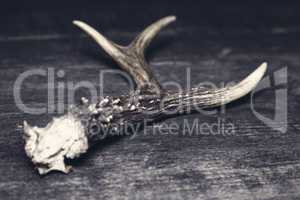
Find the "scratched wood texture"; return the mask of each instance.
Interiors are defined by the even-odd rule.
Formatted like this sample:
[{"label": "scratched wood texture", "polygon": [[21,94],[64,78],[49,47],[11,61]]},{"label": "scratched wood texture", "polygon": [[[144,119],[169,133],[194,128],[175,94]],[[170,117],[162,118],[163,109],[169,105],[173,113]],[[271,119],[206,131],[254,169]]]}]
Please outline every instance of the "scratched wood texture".
[{"label": "scratched wood texture", "polygon": [[[0,53],[0,199],[175,199],[232,199],[236,200],[249,199],[300,199],[300,121],[299,117],[300,81],[300,42],[299,5],[294,2],[214,3],[199,3],[189,2],[185,4],[173,2],[124,3],[120,1],[108,4],[91,4],[76,3],[71,6],[58,1],[53,3],[28,4],[24,3],[16,5],[11,2],[1,8]],[[19,75],[28,70],[53,68],[56,72],[63,69],[66,75],[62,78],[56,77],[55,92],[59,83],[90,81],[99,89],[99,74],[101,70],[119,68],[92,41],[70,23],[74,19],[81,19],[91,24],[114,41],[125,44],[132,40],[137,33],[150,23],[168,14],[177,14],[178,21],[167,28],[157,37],[147,52],[147,57],[155,74],[161,82],[175,81],[186,87],[186,71],[191,70],[191,85],[207,81],[220,85],[222,82],[237,81],[242,79],[264,61],[269,63],[268,75],[273,78],[275,71],[288,67],[288,83],[280,87],[272,87],[256,94],[254,100],[254,106],[257,112],[272,119],[275,113],[275,94],[278,89],[287,89],[287,124],[282,121],[276,124],[278,127],[287,125],[287,132],[282,133],[269,127],[254,114],[250,106],[250,95],[227,106],[224,113],[219,112],[210,116],[199,113],[167,119],[166,124],[178,123],[180,129],[172,135],[171,130],[165,130],[159,135],[156,130],[163,124],[158,123],[141,131],[134,137],[110,138],[100,143],[81,158],[71,162],[74,166],[74,171],[68,175],[53,173],[41,178],[25,154],[22,132],[18,127],[25,118],[30,124],[45,125],[54,114],[32,115],[24,113],[16,105],[13,94],[14,84]],[[47,106],[47,77],[35,76],[25,80],[21,89],[22,99],[28,106],[43,107]],[[191,136],[183,134],[186,120],[191,126],[197,119],[199,123],[216,124],[221,119],[225,125],[232,124],[235,132],[231,135],[213,134],[197,134],[196,129]],[[128,83],[119,75],[109,75],[104,82],[104,92],[108,95],[119,95],[128,92]],[[79,97],[89,95],[82,89],[75,94]]]}]

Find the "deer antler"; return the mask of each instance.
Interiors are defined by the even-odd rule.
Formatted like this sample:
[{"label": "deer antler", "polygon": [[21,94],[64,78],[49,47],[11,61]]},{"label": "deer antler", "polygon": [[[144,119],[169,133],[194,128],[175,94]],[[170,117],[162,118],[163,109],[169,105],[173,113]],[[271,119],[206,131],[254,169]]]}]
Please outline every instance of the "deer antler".
[{"label": "deer antler", "polygon": [[[91,144],[104,138],[110,133],[121,132],[126,124],[130,123],[136,125],[140,123],[144,120],[155,120],[159,118],[163,115],[166,116],[174,114],[173,109],[186,110],[192,106],[203,108],[218,106],[229,103],[245,95],[255,88],[264,75],[267,68],[267,64],[263,63],[253,72],[247,77],[236,85],[218,89],[195,88],[189,91],[182,93],[165,92],[161,95],[162,89],[160,85],[153,75],[144,57],[144,52],[147,47],[156,34],[164,27],[176,19],[172,16],[161,19],[147,28],[128,46],[120,46],[110,41],[94,29],[83,22],[78,21],[74,21],[75,24],[89,34],[120,66],[132,76],[136,83],[138,88],[143,93],[136,93],[120,96],[122,97],[107,97],[95,103],[89,103],[84,100],[82,105],[73,106],[68,114],[55,119],[44,128],[32,127],[24,121],[24,136],[26,141],[25,150],[27,154],[32,160],[39,170],[41,175],[53,170],[69,173],[70,167],[65,165],[64,160],[66,157],[72,159],[86,152]],[[144,97],[149,94],[150,99]],[[132,99],[138,100],[133,102]]]},{"label": "deer antler", "polygon": [[107,39],[93,28],[85,23],[81,21],[74,21],[73,23],[84,31],[89,35],[119,64],[121,68],[128,72],[132,76],[140,90],[146,90],[151,93],[160,93],[162,89],[160,85],[150,69],[149,66],[145,60],[144,53],[146,49],[152,40],[159,32],[163,28],[172,22],[176,20],[176,16],[168,16],[159,20],[148,27],[140,34],[139,34],[131,44],[127,46],[122,46],[118,45],[111,41]]}]

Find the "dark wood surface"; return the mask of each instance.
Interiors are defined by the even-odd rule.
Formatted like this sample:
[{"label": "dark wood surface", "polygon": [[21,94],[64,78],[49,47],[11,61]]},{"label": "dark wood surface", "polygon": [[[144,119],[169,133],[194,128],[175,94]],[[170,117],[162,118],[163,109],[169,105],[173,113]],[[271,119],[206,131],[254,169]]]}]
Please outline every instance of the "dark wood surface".
[{"label": "dark wood surface", "polygon": [[[0,36],[0,165],[0,199],[218,199],[222,200],[227,199],[300,199],[300,122],[299,115],[300,75],[299,6],[295,3],[257,3],[216,5],[212,4],[161,4],[153,3],[132,5],[123,3],[116,5],[82,5],[58,7],[47,5],[41,8],[27,6],[25,11],[20,8],[15,11],[13,6],[2,10]],[[269,63],[268,76],[287,65],[288,69],[288,128],[286,133],[282,133],[267,126],[254,115],[250,107],[250,95],[227,106],[225,114],[218,114],[211,116],[195,113],[191,115],[175,117],[164,122],[168,124],[175,122],[183,128],[185,119],[192,123],[197,118],[199,122],[216,123],[219,117],[234,125],[235,133],[229,136],[217,135],[183,135],[181,131],[174,135],[167,131],[160,135],[153,134],[153,129],[149,127],[134,137],[112,138],[100,143],[81,158],[71,162],[74,166],[74,171],[68,175],[53,173],[43,177],[39,176],[24,151],[23,132],[17,127],[26,119],[30,124],[45,125],[53,115],[29,115],[19,110],[15,104],[13,94],[13,85],[19,75],[26,70],[54,68],[56,70],[63,69],[66,73],[66,77],[58,81],[92,81],[99,89],[99,70],[110,69],[117,69],[116,65],[87,37],[70,24],[73,19],[81,19],[89,23],[113,40],[125,44],[133,39],[136,34],[151,22],[169,14],[177,15],[178,21],[166,29],[156,38],[147,54],[148,59],[155,74],[162,83],[169,80],[177,81],[183,85],[186,83],[185,72],[190,67],[192,74],[192,85],[207,81],[218,84],[222,82],[237,81],[242,79],[264,61]],[[35,77],[25,82],[22,89],[22,97],[28,106],[47,106],[47,83],[45,78]],[[255,109],[270,118],[274,115],[275,97],[275,88],[261,92],[255,96]],[[111,76],[104,86],[105,95],[120,95],[128,92],[127,82],[119,76]],[[77,97],[86,96],[86,91],[80,90]],[[158,127],[160,123],[153,125]]]}]

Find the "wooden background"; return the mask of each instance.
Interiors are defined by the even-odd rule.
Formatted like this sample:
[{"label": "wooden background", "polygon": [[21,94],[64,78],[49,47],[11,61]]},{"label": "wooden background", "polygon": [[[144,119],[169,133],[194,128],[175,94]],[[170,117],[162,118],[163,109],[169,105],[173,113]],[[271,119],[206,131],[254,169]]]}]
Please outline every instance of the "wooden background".
[{"label": "wooden background", "polygon": [[[0,199],[156,199],[233,199],[237,200],[248,199],[300,199],[300,121],[299,116],[300,76],[299,5],[294,2],[276,3],[267,1],[247,3],[227,2],[196,3],[187,0],[184,4],[171,1],[163,3],[158,1],[145,3],[116,1],[112,3],[78,3],[70,4],[57,1],[43,3],[8,2],[1,7],[0,30]],[[278,126],[287,125],[287,133],[282,133],[267,126],[255,116],[250,107],[250,95],[227,106],[226,112],[208,116],[199,113],[167,119],[166,124],[177,123],[181,127],[176,135],[166,131],[162,134],[153,134],[160,122],[133,137],[111,138],[100,143],[81,158],[71,162],[74,166],[74,171],[68,175],[53,173],[43,177],[39,176],[24,151],[23,133],[18,126],[26,119],[31,124],[44,125],[56,114],[31,115],[22,112],[15,103],[13,93],[14,84],[19,75],[28,70],[54,68],[55,72],[61,69],[65,71],[65,77],[56,79],[55,91],[58,81],[67,82],[91,81],[99,89],[99,74],[101,70],[118,68],[93,41],[71,24],[73,19],[81,19],[92,25],[108,37],[121,44],[127,44],[143,28],[159,18],[171,14],[177,15],[178,21],[162,31],[151,45],[147,57],[155,74],[161,82],[176,81],[185,86],[186,82],[186,70],[191,69],[191,83],[196,84],[207,81],[217,84],[241,80],[265,60],[269,63],[268,74],[271,78],[275,71],[288,67],[288,83],[280,88],[288,88],[288,123],[280,122]],[[47,78],[35,76],[26,80],[22,86],[22,100],[29,106],[40,107],[47,106]],[[183,134],[184,121],[214,124],[219,119],[225,120],[225,125],[230,123],[234,125],[234,134],[225,136],[221,134],[197,135],[195,131],[192,136]],[[278,87],[272,87],[255,95],[255,110],[267,117],[273,118],[275,111],[275,92]],[[104,92],[108,95],[120,95],[128,92],[127,82],[120,76],[112,75],[105,81]],[[80,90],[76,93],[78,97],[88,95],[86,91]]]}]

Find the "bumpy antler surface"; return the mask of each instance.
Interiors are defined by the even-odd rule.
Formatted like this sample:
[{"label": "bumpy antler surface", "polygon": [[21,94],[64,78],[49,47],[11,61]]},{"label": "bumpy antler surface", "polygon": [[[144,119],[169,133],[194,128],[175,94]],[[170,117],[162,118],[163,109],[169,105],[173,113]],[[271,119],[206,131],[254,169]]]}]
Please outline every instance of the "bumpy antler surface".
[{"label": "bumpy antler surface", "polygon": [[119,97],[109,97],[103,98],[98,102],[89,104],[84,100],[81,105],[71,106],[69,113],[64,116],[55,119],[44,128],[31,127],[24,121],[24,128],[26,144],[25,149],[27,154],[35,164],[41,174],[54,170],[65,172],[69,172],[70,167],[64,164],[64,158],[74,158],[87,151],[89,146],[108,135],[123,131],[126,124],[138,124],[147,118],[148,121],[159,119],[161,116],[172,115],[180,112],[194,107],[207,108],[229,103],[245,95],[255,88],[258,83],[262,78],[267,68],[266,62],[260,66],[251,74],[236,85],[219,89],[194,88],[183,93],[172,93],[167,91],[163,91],[160,85],[153,75],[149,67],[144,58],[144,52],[152,39],[162,28],[176,19],[172,16],[161,19],[144,30],[128,47],[120,46],[110,41],[91,27],[83,22],[77,21],[73,23],[78,26],[89,34],[120,66],[132,76],[138,87],[139,92]]}]

